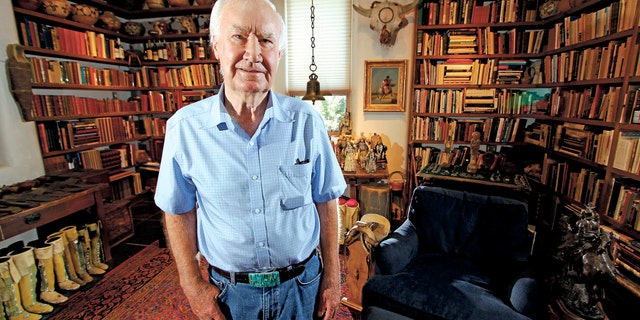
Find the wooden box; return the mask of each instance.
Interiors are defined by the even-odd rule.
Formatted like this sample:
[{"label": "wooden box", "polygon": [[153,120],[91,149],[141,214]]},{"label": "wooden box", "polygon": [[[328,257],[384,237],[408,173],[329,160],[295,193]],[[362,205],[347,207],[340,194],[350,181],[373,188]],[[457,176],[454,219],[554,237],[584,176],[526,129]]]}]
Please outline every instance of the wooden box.
[{"label": "wooden box", "polygon": [[119,201],[117,202],[104,204],[105,218],[102,222],[104,231],[108,233],[108,240],[110,245],[114,246],[128,239],[134,235],[134,225],[129,201]]}]

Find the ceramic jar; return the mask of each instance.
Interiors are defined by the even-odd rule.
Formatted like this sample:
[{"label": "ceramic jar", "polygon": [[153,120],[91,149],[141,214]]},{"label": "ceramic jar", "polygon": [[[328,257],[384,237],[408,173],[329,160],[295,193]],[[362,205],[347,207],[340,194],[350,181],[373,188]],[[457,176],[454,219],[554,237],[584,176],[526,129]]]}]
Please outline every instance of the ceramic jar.
[{"label": "ceramic jar", "polygon": [[92,25],[96,23],[100,15],[99,10],[95,7],[87,5],[81,4],[76,4],[71,7],[71,19],[74,21],[90,25]]},{"label": "ceramic jar", "polygon": [[164,0],[146,0],[147,5],[149,8],[150,9],[158,9],[165,8],[165,5]]},{"label": "ceramic jar", "polygon": [[42,10],[47,14],[62,18],[66,18],[70,14],[71,10],[71,4],[66,0],[42,0]]},{"label": "ceramic jar", "polygon": [[114,14],[112,11],[104,11],[100,18],[101,23],[103,26],[105,28],[112,31],[118,31],[120,28],[122,23],[121,22]]},{"label": "ceramic jar", "polygon": [[121,32],[131,36],[143,36],[146,30],[144,26],[141,23],[133,21],[128,21],[122,24]]},{"label": "ceramic jar", "polygon": [[29,10],[36,11],[40,8],[41,4],[41,0],[15,0],[15,3],[20,7]]},{"label": "ceramic jar", "polygon": [[170,7],[185,7],[190,6],[190,0],[167,0],[167,4],[168,3]]}]

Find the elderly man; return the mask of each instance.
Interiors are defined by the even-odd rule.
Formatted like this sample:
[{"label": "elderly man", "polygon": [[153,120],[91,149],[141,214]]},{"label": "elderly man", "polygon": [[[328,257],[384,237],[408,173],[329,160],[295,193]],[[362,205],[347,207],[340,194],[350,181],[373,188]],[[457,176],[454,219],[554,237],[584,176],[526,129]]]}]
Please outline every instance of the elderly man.
[{"label": "elderly man", "polygon": [[[219,62],[225,80],[219,94],[182,108],[168,121],[163,154],[155,198],[156,203],[165,213],[167,236],[178,268],[181,286],[195,314],[201,319],[311,319],[315,317],[333,318],[339,305],[340,293],[340,277],[338,255],[338,217],[336,199],[344,192],[346,185],[320,115],[304,102],[270,91],[287,39],[284,21],[269,0],[218,0],[212,9],[210,29],[212,50]],[[196,256],[199,251],[208,260],[210,281],[206,281],[199,276]]]}]

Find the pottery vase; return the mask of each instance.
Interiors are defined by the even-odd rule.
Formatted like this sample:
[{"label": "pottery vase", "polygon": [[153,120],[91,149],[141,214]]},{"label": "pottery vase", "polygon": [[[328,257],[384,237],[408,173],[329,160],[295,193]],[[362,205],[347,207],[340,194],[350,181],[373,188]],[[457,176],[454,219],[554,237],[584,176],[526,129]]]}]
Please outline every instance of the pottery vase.
[{"label": "pottery vase", "polygon": [[21,114],[24,120],[32,120],[34,115],[32,113],[32,99],[33,97],[31,79],[31,67],[24,53],[24,46],[19,44],[9,44],[7,47],[7,59],[6,64],[10,80],[10,89],[14,98],[20,107]]},{"label": "pottery vase", "polygon": [[141,23],[133,21],[128,21],[124,23],[123,23],[121,28],[121,32],[131,36],[143,36],[146,30],[144,26]]},{"label": "pottery vase", "polygon": [[41,0],[15,0],[16,5],[17,5],[22,8],[29,10],[36,11],[40,8],[41,4]]},{"label": "pottery vase", "polygon": [[190,2],[190,0],[167,0],[168,5],[171,7],[186,7],[191,5]]},{"label": "pottery vase", "polygon": [[120,28],[122,23],[121,22],[114,14],[112,11],[104,11],[100,18],[101,23],[103,26],[105,28],[112,31],[118,31]]},{"label": "pottery vase", "polygon": [[78,22],[89,25],[93,25],[98,21],[100,14],[99,10],[95,7],[87,5],[81,4],[76,4],[71,7],[71,19]]},{"label": "pottery vase", "polygon": [[71,4],[66,0],[42,0],[42,10],[47,14],[58,17],[62,18],[66,18],[71,12]]},{"label": "pottery vase", "polygon": [[160,9],[165,8],[165,5],[164,0],[146,0],[147,5],[149,9]]}]

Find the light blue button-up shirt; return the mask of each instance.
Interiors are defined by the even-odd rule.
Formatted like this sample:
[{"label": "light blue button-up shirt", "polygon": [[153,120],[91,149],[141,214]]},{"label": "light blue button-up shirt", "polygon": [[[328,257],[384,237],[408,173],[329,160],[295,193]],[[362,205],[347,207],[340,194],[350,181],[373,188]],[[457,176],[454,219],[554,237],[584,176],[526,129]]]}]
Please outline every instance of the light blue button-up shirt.
[{"label": "light blue button-up shirt", "polygon": [[197,205],[197,229],[199,250],[211,264],[231,272],[265,271],[303,261],[319,244],[320,226],[318,214],[314,202],[325,202],[343,195],[346,184],[329,139],[323,120],[317,111],[302,101],[270,91],[268,105],[264,117],[252,138],[231,118],[224,107],[224,85],[218,94],[178,110],[168,121],[159,175],[156,189],[155,202],[162,211],[178,214],[188,212]]}]

